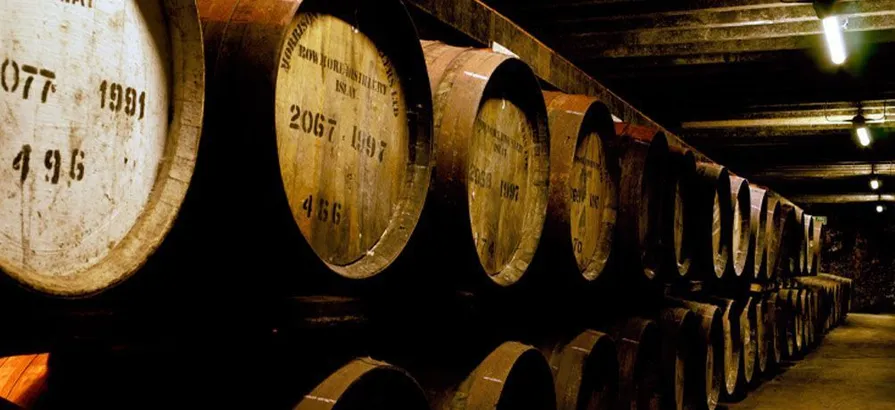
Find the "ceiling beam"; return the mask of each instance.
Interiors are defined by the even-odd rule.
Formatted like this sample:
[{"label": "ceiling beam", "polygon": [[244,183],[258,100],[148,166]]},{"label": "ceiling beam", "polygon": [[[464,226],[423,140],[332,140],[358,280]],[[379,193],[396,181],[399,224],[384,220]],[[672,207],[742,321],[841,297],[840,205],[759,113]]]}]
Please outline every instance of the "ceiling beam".
[{"label": "ceiling beam", "polygon": [[[809,39],[795,44],[807,44],[816,36],[823,34],[822,22],[814,16],[790,21],[752,21],[733,26],[724,26],[694,27],[675,29],[658,29],[648,28],[618,33],[602,33],[590,31],[576,33],[567,31],[555,36],[549,36],[558,42],[580,44],[587,49],[624,50],[653,49],[645,46],[671,46],[706,43],[716,43],[752,40],[769,40],[765,43],[786,38],[801,37]],[[852,36],[857,32],[890,30],[895,29],[895,3],[892,10],[877,14],[851,17],[848,21],[848,33]],[[790,49],[782,46],[770,49]],[[607,53],[607,56],[617,57],[618,55]],[[681,52],[677,54],[689,54]]]},{"label": "ceiling beam", "polygon": [[777,0],[699,0],[677,1],[637,0],[555,0],[551,1],[535,0],[489,0],[495,7],[515,17],[524,17],[528,20],[541,19],[548,20],[569,19],[569,16],[610,16],[623,15],[632,16],[653,13],[664,13],[685,12],[695,9],[722,8],[760,7],[768,5],[780,6],[781,2]]},{"label": "ceiling beam", "polygon": [[883,163],[848,163],[826,164],[798,165],[767,167],[763,169],[744,173],[754,178],[765,181],[774,180],[793,180],[850,178],[857,176],[867,176],[872,174],[888,177],[895,176],[895,163],[891,162]]},{"label": "ceiling beam", "polygon": [[[725,118],[681,122],[681,129],[686,130],[685,134],[690,134],[697,130],[701,131],[701,136],[706,137],[713,134],[727,134],[736,130],[737,135],[755,135],[756,131],[765,129],[765,135],[814,135],[820,132],[848,131],[853,127],[851,122],[858,113],[858,108],[852,103],[841,102],[837,103],[815,103],[755,106],[747,107],[748,112],[732,115]],[[895,122],[895,103],[887,101],[866,101],[862,103],[864,117],[870,122],[871,127],[888,128]]]},{"label": "ceiling beam", "polygon": [[805,195],[791,195],[789,199],[795,203],[806,204],[837,204],[858,203],[881,202],[895,202],[895,195],[889,194],[807,194]]},{"label": "ceiling beam", "polygon": [[[770,25],[780,25],[813,21],[818,22],[818,17],[811,3],[783,3],[777,2],[759,5],[700,8],[662,12],[627,14],[616,13],[611,15],[570,11],[566,16],[560,15],[549,18],[533,15],[528,25],[534,28],[569,33],[630,33],[693,29],[730,28]],[[882,14],[889,14],[895,7],[895,0],[877,0],[875,1],[840,1],[835,4],[834,13],[849,19],[851,29],[853,19]]]},{"label": "ceiling beam", "polygon": [[[818,32],[785,32],[769,34],[765,37],[729,38],[722,36],[714,37],[708,34],[705,40],[678,43],[660,44],[662,43],[642,44],[634,42],[610,42],[603,39],[575,39],[555,39],[554,44],[561,45],[560,50],[574,60],[588,61],[603,58],[656,57],[669,56],[684,56],[708,54],[731,54],[788,50],[798,50],[824,48],[825,44],[819,21],[815,21],[818,28]],[[895,20],[895,15],[880,20],[886,24],[883,28],[864,31],[848,30],[845,35],[847,45],[886,43],[895,41],[895,27],[889,27]]]}]

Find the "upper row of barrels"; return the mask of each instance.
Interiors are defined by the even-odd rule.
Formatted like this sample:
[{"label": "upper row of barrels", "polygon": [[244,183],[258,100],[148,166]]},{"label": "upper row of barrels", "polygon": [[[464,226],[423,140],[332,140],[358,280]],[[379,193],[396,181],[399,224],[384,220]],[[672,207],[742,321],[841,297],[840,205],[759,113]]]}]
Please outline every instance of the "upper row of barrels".
[{"label": "upper row of barrels", "polygon": [[[416,29],[401,2],[262,0],[253,2],[201,0],[161,2],[143,7],[122,7],[123,24],[136,33],[132,43],[96,44],[115,40],[97,36],[90,47],[74,48],[74,42],[47,42],[75,57],[58,64],[128,61],[110,71],[127,79],[94,85],[95,75],[67,82],[60,74],[38,101],[0,93],[14,110],[69,110],[100,89],[102,113],[83,118],[97,141],[72,138],[59,142],[71,150],[71,164],[55,150],[46,151],[47,188],[28,174],[31,151],[60,138],[54,134],[23,131],[26,126],[39,131],[49,119],[2,124],[17,151],[0,184],[11,200],[0,204],[0,270],[33,290],[55,295],[81,296],[98,292],[124,280],[140,268],[172,228],[188,192],[205,202],[198,227],[211,240],[254,242],[242,250],[260,256],[297,230],[327,268],[347,278],[374,277],[394,263],[413,239],[453,255],[441,262],[507,287],[521,280],[538,253],[553,272],[592,282],[611,268],[633,276],[700,279],[735,277],[767,281],[776,275],[817,273],[822,223],[767,188],[752,184],[699,154],[674,136],[649,127],[614,122],[606,105],[592,97],[544,91],[530,68],[519,59],[490,51],[418,40]],[[4,90],[19,84],[20,64],[3,64]],[[104,30],[103,19],[84,14],[85,36]],[[436,229],[422,240],[415,226],[426,216]],[[68,115],[62,127],[77,135],[78,115]],[[277,219],[280,204],[287,204],[294,223]],[[60,164],[67,170],[73,182],[58,185]],[[61,23],[71,23],[80,15],[59,13]],[[104,163],[88,162],[96,151],[104,151]],[[62,2],[47,12],[74,6]],[[77,190],[80,180],[91,188]]]}]

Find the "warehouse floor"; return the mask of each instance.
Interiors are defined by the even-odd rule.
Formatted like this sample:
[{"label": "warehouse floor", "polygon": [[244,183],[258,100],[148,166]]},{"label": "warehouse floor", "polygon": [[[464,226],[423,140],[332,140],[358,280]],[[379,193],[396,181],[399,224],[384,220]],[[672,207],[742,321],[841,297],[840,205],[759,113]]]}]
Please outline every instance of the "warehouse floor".
[{"label": "warehouse floor", "polygon": [[895,315],[883,315],[849,314],[847,322],[827,335],[820,346],[802,360],[783,367],[777,376],[763,384],[741,402],[729,405],[730,410],[761,409],[895,409],[895,328]]}]

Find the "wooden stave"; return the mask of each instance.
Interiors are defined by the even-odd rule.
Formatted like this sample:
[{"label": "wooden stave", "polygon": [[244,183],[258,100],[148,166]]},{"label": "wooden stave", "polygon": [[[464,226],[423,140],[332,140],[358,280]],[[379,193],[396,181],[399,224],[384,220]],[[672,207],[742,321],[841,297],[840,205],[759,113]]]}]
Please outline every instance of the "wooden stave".
[{"label": "wooden stave", "polygon": [[698,344],[699,349],[698,356],[703,360],[696,360],[691,372],[693,381],[688,386],[696,386],[689,389],[691,395],[690,404],[699,409],[713,410],[717,407],[724,382],[724,370],[723,366],[724,358],[723,348],[724,342],[722,315],[721,309],[712,304],[666,296],[665,301],[666,306],[684,307],[692,311],[699,319],[698,335],[700,340]]},{"label": "wooden stave", "polygon": [[759,280],[768,280],[767,270],[768,262],[768,244],[766,243],[768,208],[767,190],[755,185],[750,185],[750,197],[751,211],[750,218],[751,236],[750,247],[748,258],[751,263],[752,269],[752,278]]},{"label": "wooden stave", "polygon": [[168,34],[170,42],[170,95],[167,112],[169,128],[162,157],[155,172],[156,178],[146,203],[139,216],[121,240],[109,244],[109,253],[85,269],[58,278],[36,273],[33,269],[19,270],[0,261],[0,276],[6,281],[17,286],[7,288],[14,297],[54,299],[90,299],[117,288],[142,271],[148,264],[159,259],[159,250],[170,248],[168,239],[181,216],[187,192],[194,184],[193,180],[202,132],[205,102],[205,75],[199,16],[195,5],[192,1],[167,0],[161,1],[165,20],[170,24],[160,29]]},{"label": "wooden stave", "polygon": [[4,401],[24,409],[38,408],[43,403],[42,396],[47,392],[48,370],[49,353],[7,357],[0,358],[0,404]]},{"label": "wooden stave", "polygon": [[785,278],[799,275],[798,250],[798,238],[800,223],[798,219],[799,208],[794,204],[784,198],[780,197],[779,201],[782,211],[780,215],[781,220],[780,227],[778,250],[778,263],[775,275],[779,278]]},{"label": "wooden stave", "polygon": [[[693,200],[698,202],[693,212],[694,218],[693,223],[698,225],[694,242],[694,257],[698,266],[705,272],[711,272],[715,275],[708,279],[721,279],[725,274],[730,257],[731,239],[732,213],[728,207],[721,205],[730,202],[730,180],[729,173],[725,167],[713,163],[699,162],[696,169],[696,178]],[[716,204],[719,208],[717,213],[720,217],[719,221],[714,221],[715,209]],[[719,226],[716,234],[713,225],[717,223]],[[696,217],[706,215],[713,216],[696,219]],[[718,248],[717,254],[714,249],[716,243]]]},{"label": "wooden stave", "polygon": [[[618,178],[617,155],[612,149],[615,137],[615,127],[608,109],[605,104],[593,97],[545,91],[544,95],[550,127],[550,176],[548,208],[541,247],[538,252],[547,255],[552,263],[562,263],[569,266],[569,270],[578,270],[585,281],[591,282],[598,279],[607,267],[612,257],[612,250],[615,239],[618,201]],[[588,130],[596,131],[602,143],[607,186],[604,190],[602,205],[602,215],[598,232],[603,244],[583,271],[575,260],[573,247],[569,235],[570,229],[569,176],[573,159],[578,143],[571,145],[563,143],[562,136],[578,135],[578,142],[588,134]]]},{"label": "wooden stave", "polygon": [[793,357],[797,351],[796,344],[796,325],[793,306],[798,303],[792,299],[794,291],[791,289],[782,289],[777,293],[778,299],[777,304],[779,307],[778,321],[777,325],[778,333],[781,343],[781,347],[782,357]]},{"label": "wooden stave", "polygon": [[756,312],[755,309],[755,297],[745,297],[739,319],[742,346],[739,358],[740,362],[739,371],[737,382],[737,389],[738,395],[743,395],[754,380],[755,374],[757,346],[756,331],[754,320]]},{"label": "wooden stave", "polygon": [[[314,0],[264,0],[255,2],[199,0],[209,71],[210,121],[205,133],[214,136],[208,146],[213,155],[205,162],[206,183],[211,187],[195,196],[203,197],[202,204],[213,202],[228,203],[227,211],[257,215],[252,221],[233,219],[228,229],[254,239],[249,241],[220,240],[219,248],[232,249],[235,255],[245,253],[286,266],[293,265],[296,258],[302,261],[301,278],[276,278],[272,283],[333,280],[329,278],[367,279],[377,275],[402,258],[404,249],[411,241],[425,201],[430,178],[432,154],[431,95],[425,77],[425,65],[410,16],[402,3],[393,1],[385,2],[375,7],[360,2],[327,4]],[[404,167],[407,172],[404,188],[386,229],[370,251],[354,262],[337,264],[324,260],[305,235],[296,228],[297,217],[289,206],[280,170],[276,138],[254,138],[251,143],[225,140],[222,135],[255,135],[260,130],[274,130],[270,121],[276,117],[274,102],[282,48],[287,42],[289,25],[298,12],[331,12],[341,15],[349,8],[354,18],[376,19],[380,14],[389,16],[389,25],[368,25],[377,32],[374,37],[385,39],[375,45],[390,57],[397,70],[408,75],[399,76],[408,109],[409,160]],[[218,176],[230,166],[227,161],[235,156],[252,157],[251,170],[236,181],[224,181]],[[234,186],[249,193],[245,199],[228,195]],[[219,221],[210,220],[203,229],[217,233]],[[227,261],[226,269],[237,263],[252,266],[252,260]],[[271,131],[263,136],[277,136]],[[391,43],[400,38],[400,45]]]},{"label": "wooden stave", "polygon": [[792,244],[793,248],[793,256],[796,261],[796,269],[792,271],[793,276],[803,275],[807,268],[806,261],[807,256],[805,252],[806,247],[805,224],[805,212],[801,207],[795,206],[795,220],[797,225],[794,229],[793,236],[794,243]]},{"label": "wooden stave", "polygon": [[[585,330],[566,343],[558,343],[546,352],[553,370],[557,405],[557,410],[575,410],[582,408],[587,410],[610,409],[615,408],[618,388],[618,377],[619,373],[618,356],[614,341],[609,335],[593,330]],[[600,391],[583,391],[581,386],[590,386],[592,381],[598,381]]]},{"label": "wooden stave", "polygon": [[809,329],[809,323],[810,319],[809,306],[810,301],[809,298],[808,293],[803,287],[798,290],[799,305],[798,316],[801,320],[801,324],[799,328],[801,335],[802,344],[799,350],[802,354],[806,352],[811,342],[808,329]]},{"label": "wooden stave", "polygon": [[825,224],[817,217],[814,217],[812,235],[811,249],[812,257],[812,263],[809,267],[809,275],[815,275],[820,272],[821,258],[823,243],[823,232]]},{"label": "wooden stave", "polygon": [[[369,358],[359,358],[351,361],[333,373],[302,398],[295,406],[295,410],[359,409],[366,405],[372,405],[389,403],[390,408],[399,409],[429,409],[425,393],[413,377],[404,370],[386,363]],[[370,395],[377,399],[377,394],[379,399],[370,403]],[[395,403],[396,400],[406,400],[400,404]],[[388,388],[383,393],[383,387]],[[365,386],[374,383],[369,387]]]},{"label": "wooden stave", "polygon": [[693,346],[699,325],[697,316],[691,310],[681,307],[675,308],[664,308],[660,310],[657,323],[662,335],[662,354],[661,365],[663,369],[662,385],[664,391],[662,395],[665,408],[676,409],[680,410],[684,409],[692,388],[687,378],[692,371]]},{"label": "wooden stave", "polygon": [[670,191],[663,196],[668,199],[668,206],[663,206],[663,221],[661,225],[669,225],[671,229],[662,229],[667,236],[663,241],[663,247],[669,259],[666,265],[671,267],[668,277],[671,281],[698,275],[690,272],[697,270],[694,263],[693,247],[692,243],[695,239],[693,221],[695,217],[694,202],[696,170],[697,165],[694,151],[672,136],[668,138],[670,158],[670,182],[662,184]]},{"label": "wooden stave", "polygon": [[737,384],[738,376],[740,371],[741,351],[743,345],[740,333],[739,317],[743,306],[736,300],[712,296],[704,298],[706,303],[710,303],[718,307],[722,312],[722,322],[724,338],[724,383],[722,389],[722,397],[734,397],[737,393]]},{"label": "wooden stave", "polygon": [[[446,242],[471,244],[461,257],[455,258],[459,264],[450,269],[470,270],[479,273],[473,282],[481,282],[482,276],[487,276],[493,284],[503,287],[512,285],[519,281],[527,271],[537,249],[547,215],[549,176],[549,137],[546,107],[538,82],[530,67],[518,59],[487,50],[454,47],[438,42],[422,41],[424,52],[427,56],[430,84],[440,84],[432,89],[435,111],[435,130],[436,144],[435,157],[436,169],[432,189],[433,210],[437,210],[439,235],[457,240]],[[512,78],[518,84],[527,84],[527,86],[506,89],[521,99],[516,102],[521,104],[533,123],[540,154],[533,155],[532,163],[540,167],[530,172],[535,180],[530,186],[534,204],[527,209],[524,221],[526,232],[511,261],[496,275],[487,274],[478,256],[470,223],[471,212],[467,198],[467,179],[465,167],[456,165],[469,153],[469,140],[453,134],[472,135],[472,121],[459,122],[474,118],[492,80],[507,81]],[[458,71],[477,72],[478,77],[487,77],[487,82],[483,83],[476,76],[451,75]],[[439,168],[450,172],[438,172]]]},{"label": "wooden stave", "polygon": [[649,409],[655,410],[661,408],[662,399],[659,390],[659,363],[661,355],[659,327],[653,321],[636,317],[631,317],[606,329],[616,342],[619,366],[619,387],[618,408]]},{"label": "wooden stave", "polygon": [[[763,374],[768,370],[769,339],[767,334],[768,326],[768,315],[765,297],[762,294],[755,297],[755,310],[754,319],[750,317],[756,338],[756,374]],[[753,382],[757,381],[759,377],[754,377]]]},{"label": "wooden stave", "polygon": [[619,208],[617,228],[619,246],[615,249],[621,249],[624,254],[620,255],[634,271],[636,278],[651,281],[661,274],[665,260],[661,239],[668,237],[663,230],[668,228],[661,225],[663,208],[669,201],[665,197],[666,191],[661,188],[663,180],[667,177],[668,159],[668,143],[665,134],[656,129],[628,124],[616,123],[616,133],[618,140],[617,150],[621,167],[619,181]]},{"label": "wooden stave", "polygon": [[[432,410],[453,410],[491,408],[496,408],[501,401],[511,396],[515,397],[520,393],[533,396],[531,401],[526,401],[529,405],[540,410],[553,410],[556,405],[552,373],[548,362],[541,352],[531,346],[516,342],[504,342],[484,358],[480,363],[457,388],[454,392],[435,400],[430,401]],[[522,391],[511,381],[521,379],[536,380],[537,391]],[[457,397],[466,398],[457,407]],[[502,383],[496,383],[492,381],[501,379]]]},{"label": "wooden stave", "polygon": [[750,214],[751,205],[749,185],[748,181],[744,178],[731,174],[731,207],[733,216],[732,220],[731,237],[731,255],[729,260],[728,271],[729,276],[738,278],[748,273],[746,268],[750,238],[750,225],[751,221]]},{"label": "wooden stave", "polygon": [[779,364],[781,359],[781,351],[780,338],[778,330],[778,322],[781,315],[778,305],[778,293],[774,291],[769,293],[765,296],[765,300],[767,315],[767,321],[765,326],[767,338],[769,367]]},{"label": "wooden stave", "polygon": [[767,197],[768,207],[766,237],[767,252],[766,269],[766,279],[770,280],[777,277],[777,267],[780,262],[781,248],[781,240],[783,220],[783,210],[779,198],[776,194],[769,193]]},{"label": "wooden stave", "polygon": [[812,275],[811,268],[814,262],[812,257],[814,256],[812,246],[811,246],[814,228],[814,216],[804,213],[802,218],[803,229],[801,233],[802,237],[800,244],[800,259],[803,264],[801,268],[801,275]]}]

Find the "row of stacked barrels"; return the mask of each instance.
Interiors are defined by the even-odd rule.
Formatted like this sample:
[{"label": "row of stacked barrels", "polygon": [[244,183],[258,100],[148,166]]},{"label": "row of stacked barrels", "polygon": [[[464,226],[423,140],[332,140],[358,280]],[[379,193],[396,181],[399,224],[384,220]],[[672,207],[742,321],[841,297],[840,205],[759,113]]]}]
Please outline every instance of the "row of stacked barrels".
[{"label": "row of stacked barrels", "polygon": [[[719,402],[740,398],[759,383],[763,374],[771,375],[780,362],[797,360],[818,344],[825,333],[844,321],[849,309],[852,281],[832,275],[799,278],[789,287],[736,300],[708,296],[697,298],[665,297],[665,307],[649,318],[637,317],[625,319],[598,330],[586,330],[568,338],[533,346],[513,341],[503,343],[455,377],[415,378],[403,368],[370,357],[352,359],[316,385],[300,391],[294,409],[350,409],[373,408],[416,409],[537,409],[541,410],[622,409],[715,409]],[[0,398],[22,408],[54,408],[54,387],[52,365],[48,371],[47,354],[0,358]]]},{"label": "row of stacked barrels", "polygon": [[[22,0],[4,4],[4,14],[41,7],[10,21],[12,33],[51,23],[60,27],[40,36],[16,38],[17,49],[54,50],[38,60],[21,54],[2,62],[3,98],[14,118],[0,122],[4,168],[0,168],[0,271],[25,287],[48,295],[81,297],[95,294],[124,281],[143,266],[175,224],[200,220],[196,242],[247,260],[288,260],[298,248],[313,250],[315,262],[348,279],[370,278],[394,264],[411,240],[450,247],[452,256],[443,262],[486,283],[509,286],[523,279],[537,250],[546,255],[555,270],[589,282],[601,275],[616,252],[621,266],[654,277],[702,279],[742,276],[767,281],[782,269],[790,275],[817,272],[822,224],[785,199],[702,157],[670,134],[630,124],[614,124],[605,105],[593,98],[541,91],[537,78],[522,60],[488,51],[417,40],[414,24],[400,2],[266,0],[258,1],[175,0],[151,2],[151,7],[127,7],[128,3],[56,2],[46,7]],[[437,238],[413,236],[425,204],[437,227]],[[206,206],[190,218],[177,219],[188,190]],[[102,68],[97,74],[68,69],[80,65]],[[133,41],[121,42],[109,30],[126,31]],[[42,90],[28,91],[35,77]],[[75,34],[66,33],[65,27],[84,27]]]}]

